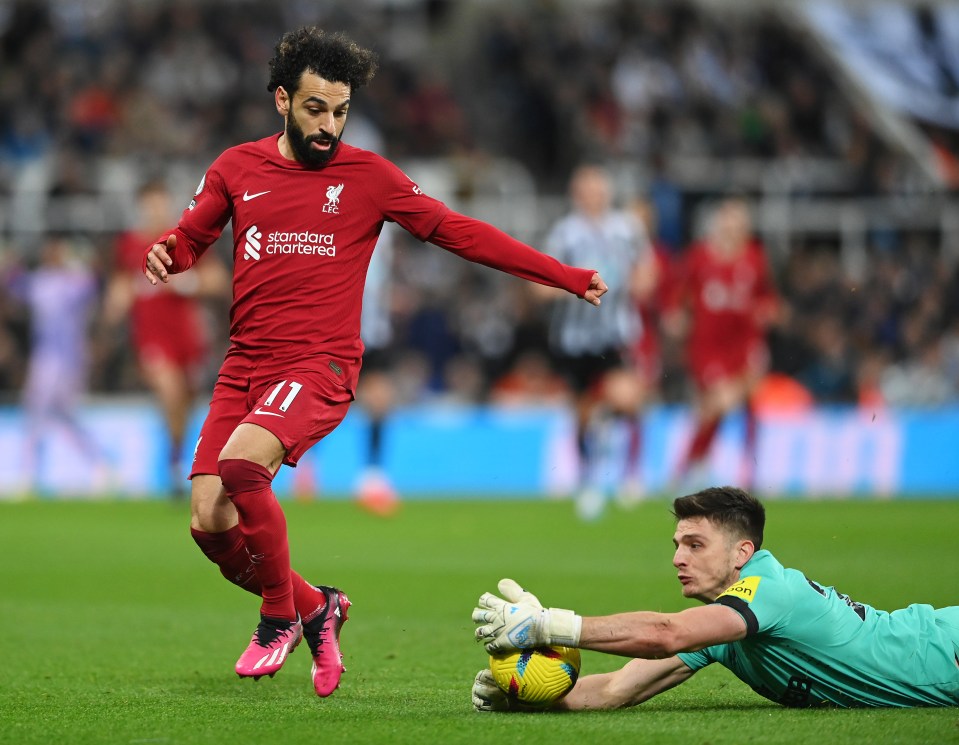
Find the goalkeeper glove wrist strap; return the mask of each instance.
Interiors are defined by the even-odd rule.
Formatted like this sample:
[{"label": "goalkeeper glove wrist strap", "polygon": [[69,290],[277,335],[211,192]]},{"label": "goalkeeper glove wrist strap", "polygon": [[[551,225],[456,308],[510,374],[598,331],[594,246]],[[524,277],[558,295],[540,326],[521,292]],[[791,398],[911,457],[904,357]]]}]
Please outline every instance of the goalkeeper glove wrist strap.
[{"label": "goalkeeper glove wrist strap", "polygon": [[555,608],[548,608],[550,644],[572,647],[578,647],[580,639],[582,623],[582,617],[570,610]]}]

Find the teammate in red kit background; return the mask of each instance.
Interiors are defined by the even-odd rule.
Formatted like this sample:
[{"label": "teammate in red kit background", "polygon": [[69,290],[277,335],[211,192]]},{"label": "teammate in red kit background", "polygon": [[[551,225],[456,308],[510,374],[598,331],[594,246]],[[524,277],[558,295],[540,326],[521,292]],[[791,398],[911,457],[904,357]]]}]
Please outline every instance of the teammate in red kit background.
[{"label": "teammate in red kit background", "polygon": [[150,181],[141,186],[138,195],[138,222],[135,227],[119,235],[115,244],[115,269],[108,284],[104,299],[103,320],[108,328],[116,328],[127,322],[141,377],[159,403],[169,440],[169,470],[174,496],[185,493],[184,451],[184,441],[190,413],[211,351],[210,331],[203,305],[206,300],[225,299],[229,290],[229,278],[225,268],[213,251],[206,253],[190,275],[171,283],[154,287],[142,282],[143,244],[168,227],[175,214],[171,193],[162,181]]},{"label": "teammate in red kit background", "polygon": [[682,262],[668,303],[671,308],[664,323],[672,333],[686,335],[686,362],[697,391],[694,431],[679,467],[677,481],[697,480],[724,416],[740,407],[745,407],[745,432],[742,483],[751,484],[754,474],[756,439],[756,418],[750,398],[768,368],[769,355],[765,339],[766,328],[776,319],[778,301],[762,246],[754,237],[747,203],[737,197],[722,201],[711,214],[706,237],[689,248]]},{"label": "teammate in red kit background", "polygon": [[676,278],[676,268],[675,249],[667,245],[658,236],[658,218],[653,204],[648,198],[640,197],[630,201],[629,208],[645,228],[650,244],[652,256],[654,286],[636,301],[642,324],[642,333],[635,339],[633,352],[636,371],[645,390],[644,398],[648,399],[658,394],[664,369],[664,351],[661,327],[661,315],[669,300]]},{"label": "teammate in red kit background", "polygon": [[341,423],[353,398],[363,350],[360,335],[361,297],[372,252],[384,221],[393,221],[417,238],[512,275],[562,288],[598,306],[607,286],[595,271],[567,266],[510,237],[490,225],[456,213],[424,193],[396,166],[379,156],[340,141],[354,93],[374,76],[377,57],[345,36],[307,27],[283,35],[270,62],[270,90],[285,125],[283,132],[226,150],[209,168],[176,229],[160,236],[146,253],[144,269],[153,285],[191,267],[231,221],[234,240],[234,272],[230,343],[198,441],[192,473],[192,535],[199,546],[230,581],[262,597],[260,623],[235,668],[240,677],[272,676],[304,635],[313,657],[312,681],[317,695],[328,696],[337,687],[343,669],[338,636],[351,602],[338,588],[312,585],[291,569],[285,517],[270,485],[281,463],[294,466],[303,453]]}]

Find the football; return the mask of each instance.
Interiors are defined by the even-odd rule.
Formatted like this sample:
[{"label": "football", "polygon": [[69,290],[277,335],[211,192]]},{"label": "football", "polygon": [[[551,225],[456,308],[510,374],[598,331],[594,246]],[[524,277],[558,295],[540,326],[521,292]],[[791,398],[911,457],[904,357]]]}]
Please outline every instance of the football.
[{"label": "football", "polygon": [[514,701],[533,707],[545,707],[559,700],[571,690],[576,683],[580,670],[581,658],[579,649],[560,646],[550,646],[527,650],[519,650],[490,657],[490,669],[497,685]]}]

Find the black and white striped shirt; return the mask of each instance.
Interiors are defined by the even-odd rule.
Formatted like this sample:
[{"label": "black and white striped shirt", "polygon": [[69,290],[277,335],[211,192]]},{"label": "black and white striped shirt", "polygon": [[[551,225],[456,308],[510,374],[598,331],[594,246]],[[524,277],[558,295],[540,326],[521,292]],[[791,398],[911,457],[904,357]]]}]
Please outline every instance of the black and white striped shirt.
[{"label": "black and white striped shirt", "polygon": [[589,218],[577,212],[572,212],[558,221],[545,239],[545,250],[560,262],[596,269],[609,288],[599,308],[580,302],[559,301],[554,304],[550,325],[550,345],[555,352],[568,356],[601,354],[612,349],[621,349],[632,345],[642,332],[642,323],[629,287],[630,277],[637,264],[645,259],[650,248],[645,229],[639,221],[625,212],[610,211],[597,218]]}]

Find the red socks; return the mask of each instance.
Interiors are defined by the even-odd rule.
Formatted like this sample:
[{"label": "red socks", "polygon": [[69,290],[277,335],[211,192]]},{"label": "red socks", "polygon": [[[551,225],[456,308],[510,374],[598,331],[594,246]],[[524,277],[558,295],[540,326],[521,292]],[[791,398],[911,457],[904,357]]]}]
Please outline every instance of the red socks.
[{"label": "red socks", "polygon": [[757,461],[757,432],[758,428],[757,413],[751,401],[747,401],[745,408],[744,466],[743,464],[742,484],[744,488],[750,489],[754,487],[755,467]]},{"label": "red socks", "polygon": [[693,465],[700,462],[708,453],[719,427],[720,421],[719,417],[710,421],[699,423],[689,445],[681,473],[686,474]]},{"label": "red socks", "polygon": [[326,606],[327,601],[325,594],[294,572],[294,581],[293,585],[294,591],[294,600],[296,609],[300,615],[302,622],[305,624],[317,617]]},{"label": "red socks", "polygon": [[[238,525],[224,532],[212,533],[191,529],[191,535],[204,554],[219,567],[221,573],[227,580],[257,596],[262,596],[260,584],[246,548],[242,532]],[[317,616],[326,605],[326,596],[295,571],[291,571],[291,576],[295,609],[305,623]]]},{"label": "red socks", "polygon": [[[222,575],[232,583],[257,596],[262,596],[261,585],[254,565],[247,550],[244,535],[239,525],[223,532],[209,533],[191,528],[191,535],[198,546],[209,559],[218,566]],[[292,569],[290,572],[295,610],[305,623],[317,616],[325,606],[326,598],[324,594]],[[275,501],[275,497],[270,492],[269,496]]]},{"label": "red socks", "polygon": [[641,473],[641,464],[640,464],[642,445],[642,426],[638,416],[627,417],[622,417],[628,429],[628,434],[626,456],[626,462],[624,472],[624,477],[637,476]]},{"label": "red socks", "polygon": [[242,536],[260,586],[262,598],[261,615],[286,620],[296,620],[285,516],[271,489],[273,476],[268,469],[251,461],[240,459],[227,459],[219,461],[218,470],[228,497],[237,509]]},{"label": "red socks", "polygon": [[191,528],[191,535],[204,554],[219,567],[221,574],[232,583],[256,595],[261,595],[261,588],[252,563],[247,552],[241,530],[238,525],[224,532],[208,533]]}]

